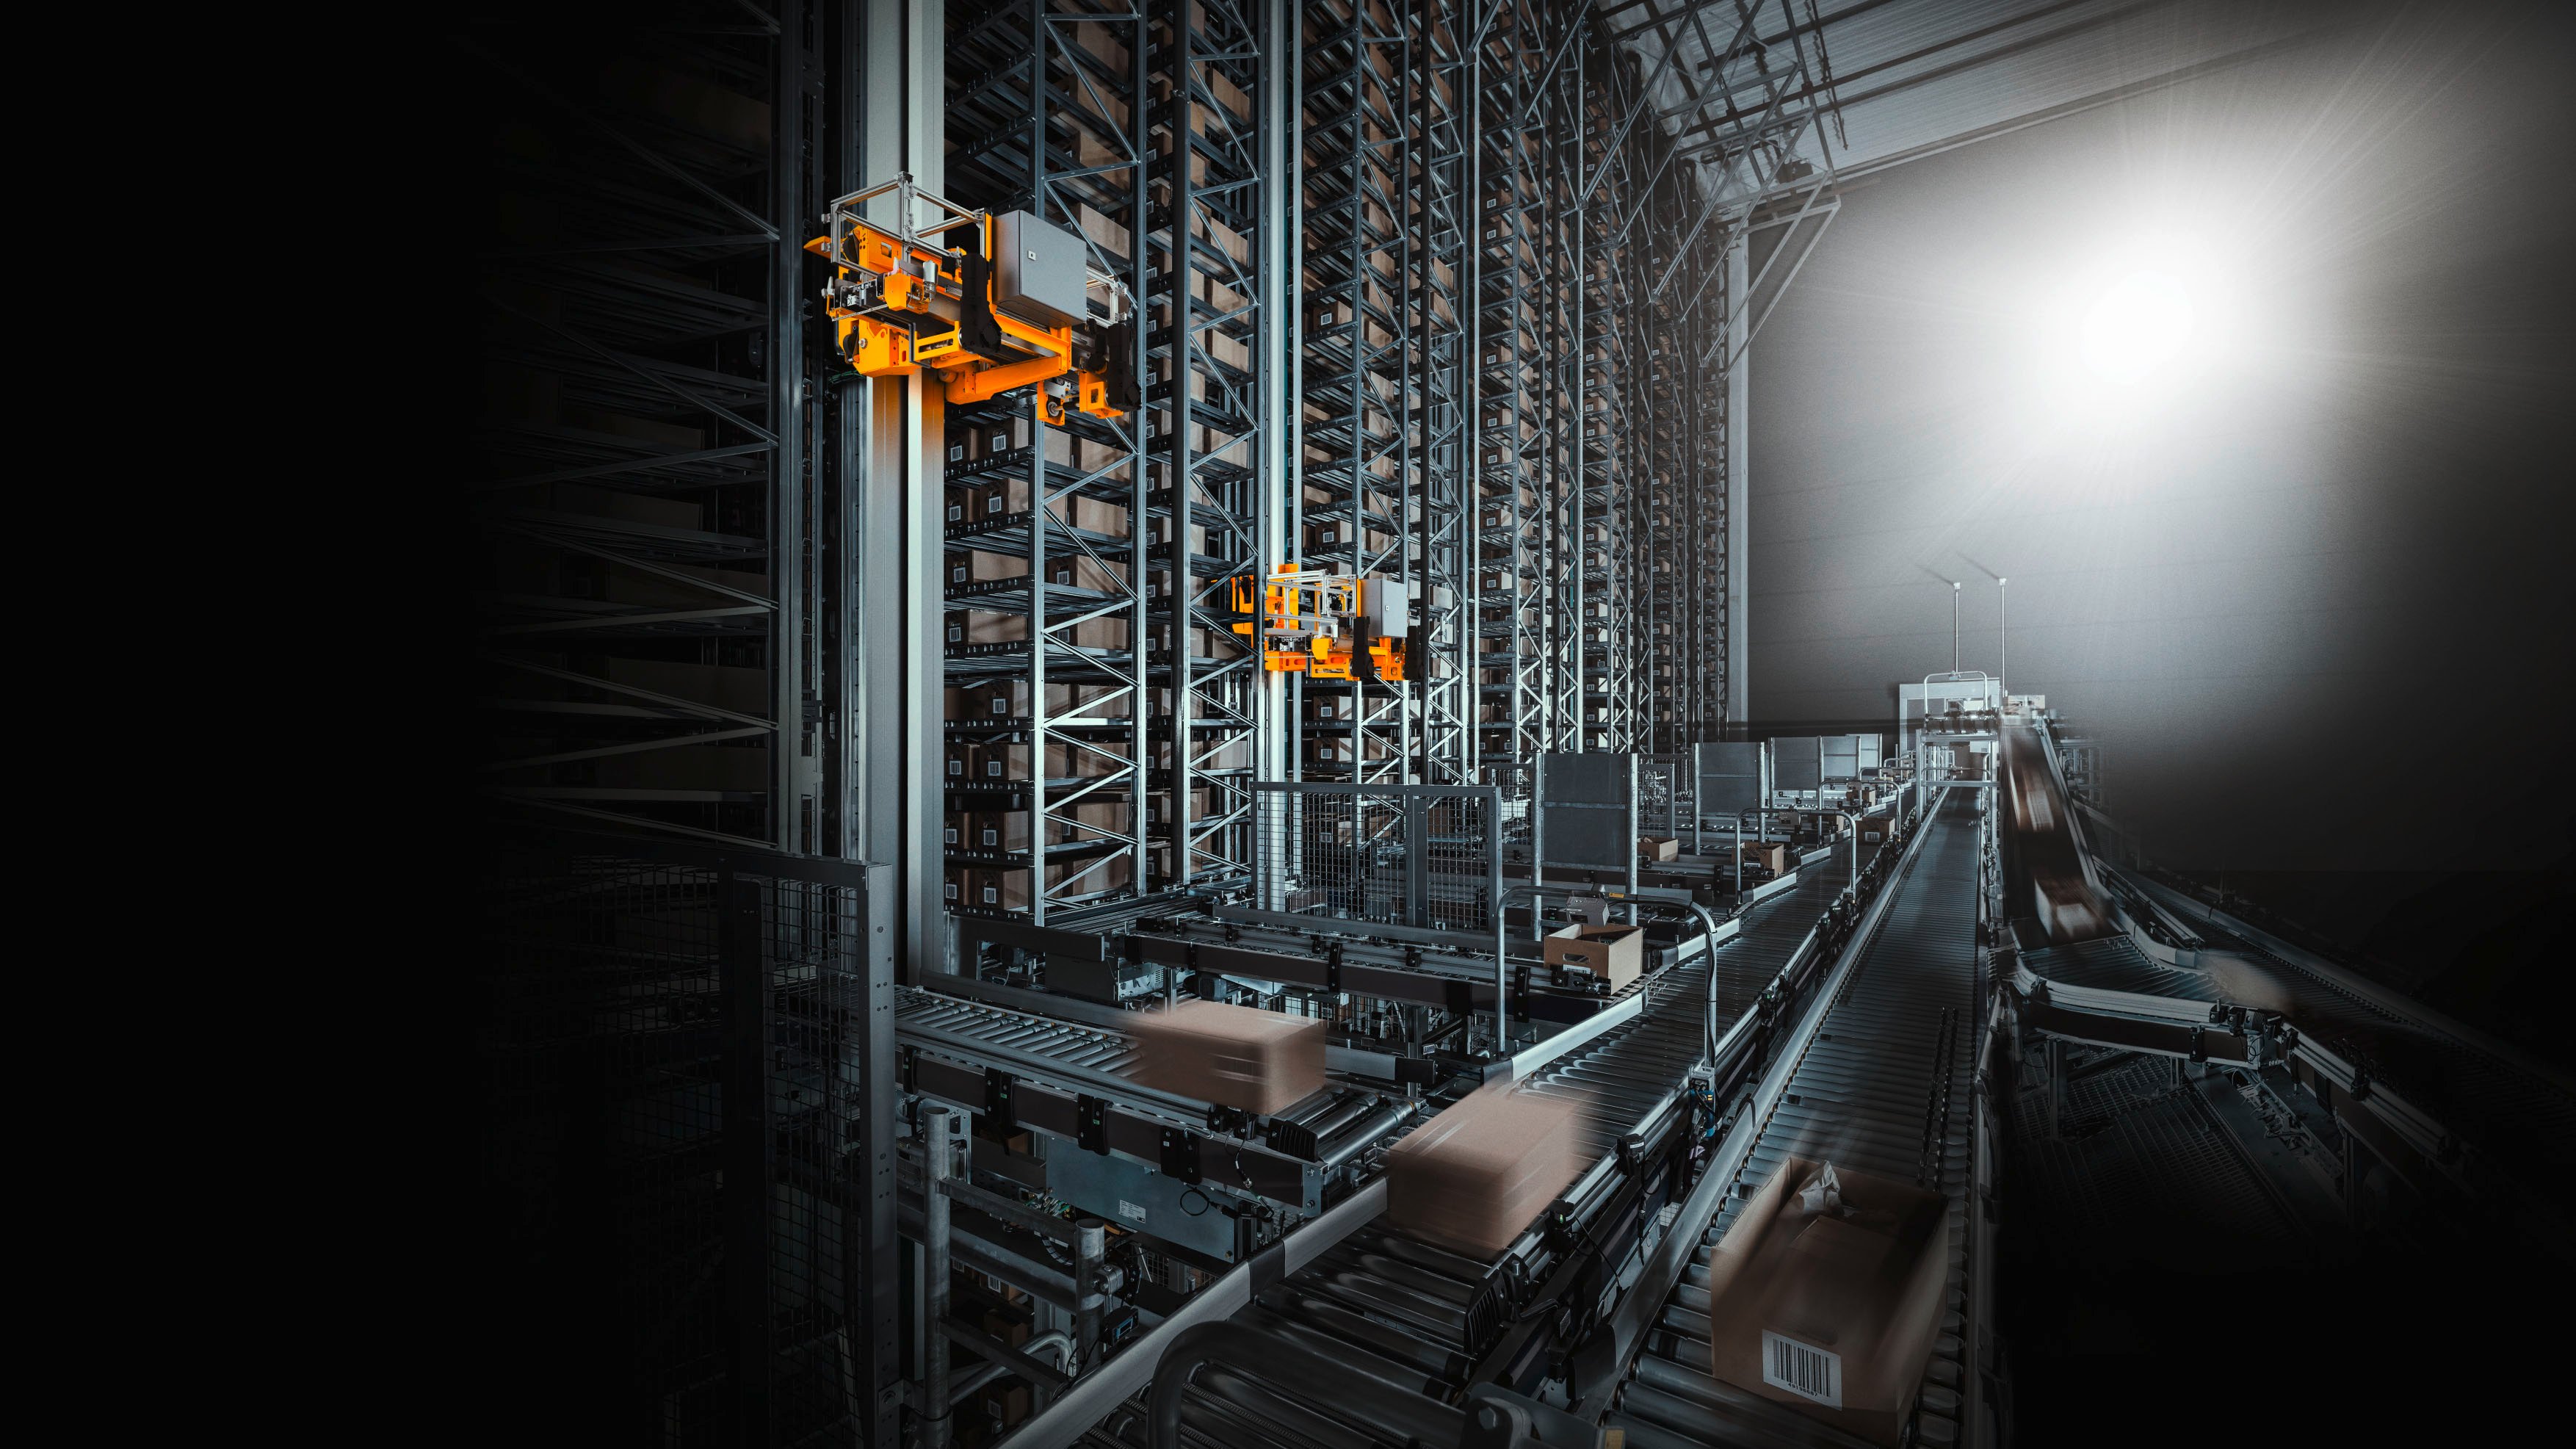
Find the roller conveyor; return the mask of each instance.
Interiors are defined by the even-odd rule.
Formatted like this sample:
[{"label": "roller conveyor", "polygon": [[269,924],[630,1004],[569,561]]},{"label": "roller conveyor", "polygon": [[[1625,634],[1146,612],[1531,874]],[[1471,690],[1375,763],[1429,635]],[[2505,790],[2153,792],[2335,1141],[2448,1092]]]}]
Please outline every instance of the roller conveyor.
[{"label": "roller conveyor", "polygon": [[[1510,1283],[1525,1271],[1525,1260],[1510,1253],[1490,1266],[1369,1226],[1360,1229],[1309,1267],[1261,1290],[1233,1321],[1330,1359],[1349,1376],[1335,1382],[1455,1402],[1479,1370],[1478,1355],[1512,1319]],[[1818,916],[1849,882],[1848,847],[1804,865],[1794,887],[1766,899],[1742,918],[1740,928],[1713,953],[1670,967],[1634,988],[1647,996],[1639,1016],[1538,1069],[1521,1090],[1584,1095],[1586,1146],[1602,1158],[1678,1097],[1706,1042],[1710,971],[1719,974],[1721,1022],[1742,1015],[1812,933]],[[1324,1390],[1287,1398],[1235,1372],[1213,1364],[1192,1380],[1182,1417],[1184,1443],[1325,1446],[1402,1443],[1377,1406]],[[1132,1404],[1092,1430],[1085,1443],[1142,1446],[1149,1436]]]},{"label": "roller conveyor", "polygon": [[[1742,1195],[1756,1193],[1785,1158],[1795,1155],[1942,1189],[1953,1199],[1946,1315],[1917,1408],[1916,1444],[1956,1443],[1967,1269],[1968,1091],[1979,969],[1976,941],[1977,828],[1970,798],[1954,791],[1936,811],[1912,870],[1899,883],[1880,930],[1863,948],[1837,998],[1826,1010],[1739,1170]],[[1744,1196],[1727,1196],[1668,1300],[1603,1426],[1627,1430],[1632,1446],[1823,1445],[1850,1442],[1812,1421],[1709,1376],[1708,1269],[1711,1251],[1731,1225]]]},{"label": "roller conveyor", "polygon": [[[1829,858],[1802,867],[1794,889],[1764,901],[1745,917],[1741,931],[1717,948],[1714,956],[1666,971],[1645,986],[1651,995],[1637,1020],[1542,1068],[1522,1090],[1585,1097],[1586,1145],[1595,1160],[1611,1152],[1623,1134],[1638,1130],[1659,1105],[1673,1101],[1704,1042],[1710,970],[1717,972],[1717,1021],[1730,1024],[1752,1007],[1761,989],[1777,977],[1849,878],[1848,858],[1837,850]],[[1865,846],[1864,861],[1879,847]]]},{"label": "roller conveyor", "polygon": [[2051,1000],[2124,1016],[2155,1017],[2175,1006],[2234,1008],[2277,1014],[2300,1033],[2356,1065],[2469,1142],[2511,1142],[2521,1175],[2552,1192],[2576,1182],[2576,1093],[2544,1071],[2533,1070],[2278,955],[2205,913],[2207,908],[2153,881],[2140,886],[2192,925],[2204,944],[2189,968],[2152,961],[2130,938],[2110,938],[2022,953],[2021,975],[2046,984]]}]

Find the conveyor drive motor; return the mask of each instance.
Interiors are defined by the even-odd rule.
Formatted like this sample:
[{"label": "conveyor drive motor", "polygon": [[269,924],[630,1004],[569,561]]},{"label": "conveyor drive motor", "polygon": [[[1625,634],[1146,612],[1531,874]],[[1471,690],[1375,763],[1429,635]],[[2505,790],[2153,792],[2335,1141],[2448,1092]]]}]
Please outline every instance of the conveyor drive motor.
[{"label": "conveyor drive motor", "polygon": [[[862,376],[897,378],[927,367],[940,375],[950,404],[977,403],[1020,388],[1036,386],[1038,413],[1049,423],[1062,424],[1068,406],[1101,418],[1115,418],[1138,406],[1132,298],[1119,280],[1087,265],[1083,240],[1024,211],[1000,214],[960,208],[916,187],[908,174],[839,199],[825,219],[831,231],[805,247],[834,263],[834,277],[822,292],[838,350]],[[868,203],[893,195],[890,226],[869,221],[859,214]]]}]

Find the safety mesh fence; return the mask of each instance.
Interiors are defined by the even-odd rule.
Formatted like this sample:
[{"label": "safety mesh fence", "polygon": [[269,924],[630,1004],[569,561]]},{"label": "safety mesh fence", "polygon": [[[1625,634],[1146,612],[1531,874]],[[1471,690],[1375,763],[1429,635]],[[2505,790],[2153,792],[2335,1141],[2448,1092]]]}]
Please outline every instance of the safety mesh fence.
[{"label": "safety mesh fence", "polygon": [[865,889],[650,858],[649,845],[632,854],[597,849],[514,850],[483,871],[478,915],[484,1006],[479,1053],[487,1093],[483,1183],[486,1207],[502,1225],[497,1273],[553,1322],[504,1326],[558,1359],[527,1373],[583,1407],[599,1441],[688,1445],[866,1442],[878,1410],[871,1386],[892,1374],[869,1334],[870,1283],[853,1232],[870,1192],[867,1083],[857,1033],[867,1005]]},{"label": "safety mesh fence", "polygon": [[1499,888],[1497,864],[1502,810],[1494,789],[1474,787],[1312,785],[1264,784],[1255,789],[1256,909],[1275,914],[1469,933],[1490,932]]}]

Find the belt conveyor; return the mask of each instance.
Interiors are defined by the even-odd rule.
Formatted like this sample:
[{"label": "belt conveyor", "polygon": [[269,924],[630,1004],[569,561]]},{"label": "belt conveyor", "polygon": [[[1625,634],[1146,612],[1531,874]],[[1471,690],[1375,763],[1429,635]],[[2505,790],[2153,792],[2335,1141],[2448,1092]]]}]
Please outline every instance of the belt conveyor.
[{"label": "belt conveyor", "polygon": [[1694,1446],[1828,1445],[1846,1441],[1812,1420],[1711,1378],[1707,1289],[1709,1257],[1745,1198],[1758,1191],[1785,1158],[1794,1155],[1940,1189],[1952,1197],[1949,1279],[1944,1323],[1917,1407],[1915,1444],[1957,1443],[1960,1397],[1967,1366],[1962,1334],[1967,1289],[1968,1077],[1975,1041],[1979,967],[1976,939],[1977,831],[1971,798],[1958,791],[1936,810],[1911,872],[1897,883],[1880,931],[1864,944],[1836,999],[1829,1004],[1738,1171],[1739,1190],[1724,1199],[1601,1424],[1624,1430],[1631,1449],[1690,1449]]}]

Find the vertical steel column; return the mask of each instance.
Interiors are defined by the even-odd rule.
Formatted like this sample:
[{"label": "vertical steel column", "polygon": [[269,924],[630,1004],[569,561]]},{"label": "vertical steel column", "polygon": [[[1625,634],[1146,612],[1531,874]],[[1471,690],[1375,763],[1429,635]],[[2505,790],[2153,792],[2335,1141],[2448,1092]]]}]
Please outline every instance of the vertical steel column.
[{"label": "vertical steel column", "polygon": [[[867,670],[869,858],[896,863],[902,872],[901,957],[906,975],[947,969],[941,834],[943,791],[942,503],[944,398],[935,381],[920,376],[869,382],[868,474],[864,512],[866,629],[852,631],[876,653]],[[944,87],[941,7],[926,0],[869,0],[865,55],[871,116],[890,118],[866,134],[866,175],[875,180],[909,170],[918,186],[938,194],[944,187]],[[893,197],[872,205],[870,220],[891,223]]]},{"label": "vertical steel column", "polygon": [[[1302,408],[1291,408],[1290,398],[1302,399],[1303,306],[1287,300],[1304,278],[1304,234],[1299,177],[1303,163],[1302,66],[1297,62],[1301,29],[1288,11],[1288,0],[1262,0],[1264,36],[1256,111],[1260,119],[1262,168],[1270,183],[1264,188],[1258,248],[1260,257],[1257,375],[1263,419],[1258,448],[1254,563],[1258,576],[1266,578],[1293,555],[1288,536],[1302,475]],[[1285,780],[1302,724],[1294,715],[1285,673],[1263,670],[1255,677],[1254,777],[1257,782]]]},{"label": "vertical steel column", "polygon": [[1166,52],[1171,64],[1164,122],[1172,147],[1167,178],[1167,264],[1163,274],[1169,310],[1165,485],[1172,536],[1167,661],[1171,763],[1169,773],[1172,883],[1186,888],[1194,874],[1194,669],[1190,608],[1199,590],[1192,537],[1194,441],[1192,370],[1197,307],[1192,284],[1194,269],[1194,144],[1190,125],[1197,39],[1190,0],[1166,0],[1161,9],[1169,29]]},{"label": "vertical steel column", "polygon": [[1722,617],[1725,669],[1724,739],[1749,739],[1749,663],[1748,431],[1745,424],[1749,361],[1745,299],[1748,243],[1740,229],[1726,243],[1724,288],[1717,305],[1727,319],[1724,357],[1731,359],[1724,378],[1725,524],[1722,561],[1725,611]]},{"label": "vertical steel column", "polygon": [[808,676],[809,575],[807,554],[810,476],[806,448],[811,403],[805,383],[806,336],[802,301],[811,176],[821,152],[807,133],[817,109],[808,103],[821,88],[808,63],[808,29],[801,0],[781,0],[777,8],[772,107],[773,129],[771,215],[776,234],[770,242],[770,335],[766,340],[770,429],[776,436],[770,496],[770,566],[777,604],[770,645],[773,734],[769,839],[783,852],[804,853],[818,846],[808,833],[817,767],[814,734],[805,724],[805,702],[814,682]]}]

